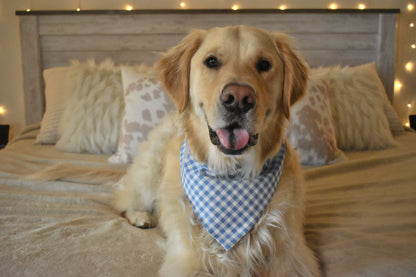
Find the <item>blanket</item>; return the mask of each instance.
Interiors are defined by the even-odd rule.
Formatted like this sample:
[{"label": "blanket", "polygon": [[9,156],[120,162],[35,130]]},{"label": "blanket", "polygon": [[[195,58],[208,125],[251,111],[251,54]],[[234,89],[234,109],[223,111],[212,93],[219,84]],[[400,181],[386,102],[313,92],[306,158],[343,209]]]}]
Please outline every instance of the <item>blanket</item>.
[{"label": "blanket", "polygon": [[[68,180],[39,183],[26,180],[25,176],[57,163],[64,162],[91,167],[108,167],[123,171],[128,166],[108,164],[106,155],[63,153],[50,146],[33,144],[38,129],[34,128],[16,139],[0,152],[0,271],[2,276],[155,276],[163,260],[165,237],[159,228],[144,230],[133,227],[113,209],[111,204],[114,180],[98,184],[86,184]],[[350,160],[338,164],[322,167],[304,169],[307,194],[305,221],[305,231],[308,242],[319,258],[325,276],[415,276],[416,266],[416,133],[408,133],[398,138],[398,146],[387,150],[346,153]]]}]

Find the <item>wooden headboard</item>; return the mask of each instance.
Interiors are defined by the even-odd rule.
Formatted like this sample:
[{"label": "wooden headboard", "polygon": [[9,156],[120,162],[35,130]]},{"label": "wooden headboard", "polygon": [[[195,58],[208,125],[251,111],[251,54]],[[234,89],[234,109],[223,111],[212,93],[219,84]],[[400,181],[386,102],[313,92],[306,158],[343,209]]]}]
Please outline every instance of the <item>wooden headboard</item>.
[{"label": "wooden headboard", "polygon": [[190,29],[197,28],[207,29],[211,27],[242,24],[254,26],[273,31],[287,32],[296,39],[298,48],[312,67],[330,65],[357,65],[375,61],[379,72],[391,102],[393,98],[396,30],[396,16],[399,10],[338,10],[334,11],[322,10],[241,10],[237,11],[225,10],[145,10],[117,11],[16,11],[20,21],[24,84],[26,124],[36,123],[41,120],[45,107],[44,87],[42,75],[43,69],[67,65],[71,59],[87,60],[93,58],[98,61],[109,57],[117,63],[154,63],[159,57],[160,53],[179,42]]}]

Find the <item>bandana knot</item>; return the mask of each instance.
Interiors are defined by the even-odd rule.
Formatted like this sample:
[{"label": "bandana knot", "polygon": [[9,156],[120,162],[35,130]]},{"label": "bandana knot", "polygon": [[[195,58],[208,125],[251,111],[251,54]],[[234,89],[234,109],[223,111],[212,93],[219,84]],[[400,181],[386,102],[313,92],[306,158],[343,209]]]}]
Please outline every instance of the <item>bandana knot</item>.
[{"label": "bandana knot", "polygon": [[220,243],[225,250],[229,250],[255,225],[268,205],[273,195],[279,181],[281,175],[285,153],[285,144],[282,142],[281,148],[276,156],[266,161],[259,176],[253,179],[244,179],[237,176],[230,178],[218,177],[204,164],[197,162],[192,156],[185,140],[181,147],[180,160],[180,167],[182,183],[186,194],[196,215],[204,227],[216,241]]}]

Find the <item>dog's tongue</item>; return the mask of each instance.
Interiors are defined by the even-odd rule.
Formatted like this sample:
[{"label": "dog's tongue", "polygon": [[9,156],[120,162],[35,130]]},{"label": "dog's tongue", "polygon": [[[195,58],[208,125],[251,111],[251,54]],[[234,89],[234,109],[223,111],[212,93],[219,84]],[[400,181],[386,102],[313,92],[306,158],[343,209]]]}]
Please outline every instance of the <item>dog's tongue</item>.
[{"label": "dog's tongue", "polygon": [[248,144],[249,140],[249,133],[244,129],[240,128],[238,129],[234,129],[230,130],[224,129],[218,129],[216,132],[219,139],[222,145],[226,148],[232,150],[239,150],[243,148]]}]

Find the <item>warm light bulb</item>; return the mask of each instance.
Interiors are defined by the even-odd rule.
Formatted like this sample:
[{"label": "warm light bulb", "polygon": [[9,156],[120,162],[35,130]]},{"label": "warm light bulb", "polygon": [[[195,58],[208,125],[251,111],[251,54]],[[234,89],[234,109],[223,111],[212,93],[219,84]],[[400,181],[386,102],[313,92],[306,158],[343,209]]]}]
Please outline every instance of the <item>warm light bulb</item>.
[{"label": "warm light bulb", "polygon": [[405,69],[410,72],[411,71],[413,70],[414,66],[415,65],[411,62],[408,62],[407,64],[406,62]]},{"label": "warm light bulb", "polygon": [[408,122],[406,122],[405,125],[406,127],[410,127],[410,123]]},{"label": "warm light bulb", "polygon": [[286,5],[282,5],[278,8],[281,10],[286,10],[287,8],[287,6]]},{"label": "warm light bulb", "polygon": [[232,10],[238,10],[239,9],[239,5],[236,4],[232,6]]},{"label": "warm light bulb", "polygon": [[6,114],[6,109],[2,106],[0,106],[0,115],[2,115]]},{"label": "warm light bulb", "polygon": [[407,8],[410,12],[411,11],[414,9],[414,5],[412,4],[408,4]]},{"label": "warm light bulb", "polygon": [[26,8],[26,12],[30,12],[32,10],[28,8],[27,10]]},{"label": "warm light bulb", "polygon": [[186,5],[186,3],[185,2],[181,2],[180,5],[183,9]]},{"label": "warm light bulb", "polygon": [[366,9],[366,5],[364,4],[359,4],[358,7],[358,9],[362,10]]},{"label": "warm light bulb", "polygon": [[329,7],[330,9],[334,10],[338,8],[337,4],[335,3],[331,3]]},{"label": "warm light bulb", "polygon": [[125,10],[129,11],[133,10],[133,7],[130,5],[126,5],[125,8]]},{"label": "warm light bulb", "polygon": [[395,83],[395,91],[397,92],[401,90],[399,89],[401,89],[403,85],[402,84],[399,80],[396,80]]},{"label": "warm light bulb", "polygon": [[412,44],[411,47],[411,48],[415,49],[416,48],[416,44]]},{"label": "warm light bulb", "polygon": [[414,27],[414,23],[412,23],[414,22],[410,23],[410,27],[413,28]]},{"label": "warm light bulb", "polygon": [[79,8],[77,8],[76,11],[78,12],[82,9]]},{"label": "warm light bulb", "polygon": [[411,108],[413,106],[411,104],[407,104],[408,108]]}]

